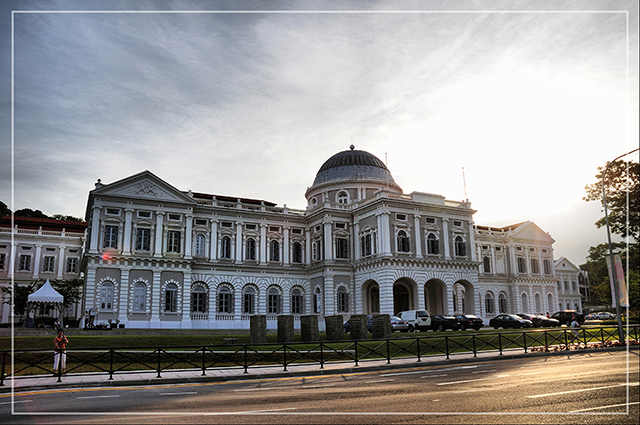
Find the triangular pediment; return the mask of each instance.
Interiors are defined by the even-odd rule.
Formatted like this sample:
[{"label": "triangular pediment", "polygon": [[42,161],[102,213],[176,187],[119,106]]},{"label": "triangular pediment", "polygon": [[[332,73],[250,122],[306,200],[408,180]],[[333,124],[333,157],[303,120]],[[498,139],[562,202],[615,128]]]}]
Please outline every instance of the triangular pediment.
[{"label": "triangular pediment", "polygon": [[544,231],[534,223],[529,221],[526,221],[513,230],[512,237],[515,239],[550,243],[554,243],[555,241],[548,233]]},{"label": "triangular pediment", "polygon": [[554,267],[557,272],[578,272],[581,270],[565,257],[562,257],[560,258],[554,262]]},{"label": "triangular pediment", "polygon": [[171,202],[196,204],[196,202],[190,197],[148,171],[144,171],[135,175],[128,177],[107,185],[103,185],[91,191],[91,196],[112,196],[122,198],[142,199],[163,202]]}]

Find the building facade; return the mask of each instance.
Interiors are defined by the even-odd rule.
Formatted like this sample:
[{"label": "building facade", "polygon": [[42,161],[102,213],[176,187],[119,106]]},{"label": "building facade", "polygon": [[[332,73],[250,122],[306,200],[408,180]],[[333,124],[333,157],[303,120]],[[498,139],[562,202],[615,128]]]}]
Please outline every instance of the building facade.
[{"label": "building facade", "polygon": [[530,221],[500,228],[475,226],[469,201],[451,201],[440,195],[418,192],[404,194],[383,162],[374,155],[353,148],[336,154],[323,164],[305,195],[308,204],[305,210],[288,209],[267,201],[180,191],[148,171],[105,185],[99,181],[90,193],[86,213],[88,228],[84,270],[86,279],[85,308],[94,310],[97,322],[117,322],[131,328],[248,329],[250,315],[266,315],[268,328],[276,327],[278,314],[302,315],[317,314],[322,327],[324,316],[337,314],[376,313],[393,314],[403,310],[425,308],[434,314],[472,313],[488,319],[501,312],[555,312],[559,297],[553,259],[553,239]]},{"label": "building facade", "polygon": [[586,303],[587,289],[585,287],[588,283],[586,272],[582,271],[565,257],[561,257],[555,261],[554,266],[558,280],[557,284],[558,290],[558,310],[574,310],[583,311],[583,303]]},{"label": "building facade", "polygon": [[[81,275],[81,264],[87,223],[50,219],[15,217],[12,228],[10,216],[1,216],[0,221],[0,288],[6,288],[11,286],[12,282],[18,285],[25,285],[37,281],[78,279]],[[0,294],[0,316],[2,324],[10,321],[11,311],[9,295],[3,290]],[[71,305],[65,313],[66,317],[79,318],[82,313],[81,304]],[[49,311],[38,314],[50,315]]]}]

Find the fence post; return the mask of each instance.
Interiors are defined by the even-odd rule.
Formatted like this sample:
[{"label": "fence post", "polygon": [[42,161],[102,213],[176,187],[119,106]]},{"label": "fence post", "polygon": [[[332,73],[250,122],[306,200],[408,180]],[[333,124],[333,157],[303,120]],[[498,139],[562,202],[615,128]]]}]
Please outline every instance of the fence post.
[{"label": "fence post", "polygon": [[357,341],[354,341],[355,360],[355,366],[353,367],[358,367],[358,352],[357,347],[358,345]]},{"label": "fence post", "polygon": [[324,368],[324,364],[323,347],[323,342],[320,342],[320,369],[322,369]]},{"label": "fence post", "polygon": [[386,342],[387,356],[387,364],[388,364],[392,363],[390,361],[390,342],[388,338]]},{"label": "fence post", "polygon": [[601,339],[601,341],[603,345],[604,348],[604,342],[605,344],[604,338],[604,334],[602,326],[600,329]]},{"label": "fence post", "polygon": [[499,344],[499,354],[502,355],[503,355],[502,346],[501,335],[499,332],[498,336]]},{"label": "fence post", "polygon": [[161,378],[161,349],[159,346],[158,351],[158,355],[157,372],[157,378]]},{"label": "fence post", "polygon": [[568,351],[569,348],[568,347],[568,338],[567,331],[565,328],[564,333],[565,343],[565,347]]},{"label": "fence post", "polygon": [[545,351],[549,351],[548,346],[548,331],[545,330],[544,332],[545,342]]},{"label": "fence post", "polygon": [[287,358],[286,353],[287,355],[286,348],[286,343],[283,344],[283,349],[284,359],[283,357],[284,363],[284,371],[287,371]]},{"label": "fence post", "polygon": [[588,348],[587,344],[587,340],[586,331],[585,329],[582,329],[583,334],[583,338],[585,347],[586,350]]},{"label": "fence post", "polygon": [[203,346],[202,349],[202,375],[200,376],[205,376],[206,374],[205,369],[206,371],[205,361],[206,363],[205,356],[205,351],[206,347]]},{"label": "fence post", "polygon": [[473,350],[473,352],[474,356],[472,357],[477,357],[476,342],[476,337],[474,333],[472,336]]},{"label": "fence post", "polygon": [[417,356],[418,358],[417,362],[421,362],[421,356],[419,344],[420,340],[419,337],[416,337],[417,352]]},{"label": "fence post", "polygon": [[113,380],[113,348],[111,348],[110,351],[110,369],[109,373],[110,375],[109,380]]},{"label": "fence post", "polygon": [[450,359],[449,355],[449,351],[448,336],[445,336],[445,343],[446,357],[448,361]]},{"label": "fence post", "polygon": [[526,333],[527,332],[523,331],[523,338],[524,352],[526,353],[528,352],[527,350],[526,337]]},{"label": "fence post", "polygon": [[0,386],[4,386],[5,368],[6,362],[6,358],[7,352],[5,351],[3,351],[2,370],[1,369],[0,380]]},{"label": "fence post", "polygon": [[248,357],[247,350],[247,346],[245,343],[244,348],[244,372],[242,373],[248,373]]}]

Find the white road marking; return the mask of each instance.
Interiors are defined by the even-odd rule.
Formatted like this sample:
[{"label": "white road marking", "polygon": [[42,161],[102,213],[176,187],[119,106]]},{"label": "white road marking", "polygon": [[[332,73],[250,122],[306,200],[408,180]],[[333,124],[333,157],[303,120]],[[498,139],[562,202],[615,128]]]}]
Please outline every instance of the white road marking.
[{"label": "white road marking", "polygon": [[427,378],[440,377],[447,376],[447,374],[441,374],[439,375],[433,375],[423,376],[421,377],[422,379]]},{"label": "white road marking", "polygon": [[435,373],[445,371],[464,369],[478,368],[478,366],[463,366],[459,367],[453,367],[449,368],[432,370],[422,371],[416,371],[404,372],[392,373],[382,374],[379,376],[383,377],[394,376],[414,374]]},{"label": "white road marking", "polygon": [[233,390],[236,392],[240,392],[257,391],[270,390],[273,388],[254,388],[250,389],[239,389]]},{"label": "white road marking", "polygon": [[326,384],[322,385],[317,385],[303,386],[300,388],[307,389],[312,389],[316,388],[331,387],[336,385],[334,384]]},{"label": "white road marking", "polygon": [[605,409],[626,406],[637,405],[640,403],[638,402],[630,402],[632,403],[628,403],[613,405],[603,406],[590,408],[582,409],[571,411],[568,413],[576,413],[588,411],[593,410]]},{"label": "white road marking", "polygon": [[494,372],[498,370],[496,369],[490,369],[490,370],[474,371],[472,372],[473,374],[482,373]]},{"label": "white road marking", "polygon": [[77,397],[77,399],[86,399],[105,398],[117,398],[121,396],[119,395],[107,395],[103,396],[91,396],[81,397]]},{"label": "white road marking", "polygon": [[532,372],[516,374],[515,376],[522,376],[539,374],[552,373],[557,373],[560,371],[556,370],[552,370],[550,371],[546,371]]},{"label": "white road marking", "polygon": [[13,401],[5,402],[1,402],[0,405],[8,404],[19,403],[24,403],[33,402],[33,400],[16,400],[15,402]]},{"label": "white road marking", "polygon": [[161,396],[168,395],[178,395],[193,394],[197,394],[197,392],[174,392],[172,393],[162,393],[158,394]]},{"label": "white road marking", "polygon": [[[575,393],[582,392],[604,389],[614,388],[622,386],[626,386],[628,385],[625,383],[609,386],[589,388],[584,389],[567,391],[561,392],[551,393],[535,395],[529,395],[525,397],[529,398],[538,398],[558,395]],[[636,382],[634,383],[629,383],[628,386],[635,386],[640,383]]]},{"label": "white road marking", "polygon": [[248,411],[226,412],[209,412],[197,413],[206,416],[221,416],[227,415],[250,414],[261,413],[280,412],[290,410],[297,410],[297,408],[283,408],[281,409],[256,410]]},{"label": "white road marking", "polygon": [[483,378],[468,380],[456,381],[441,383],[435,384],[438,385],[450,385],[464,383],[482,381],[486,380],[497,379],[510,376],[511,375],[504,374],[506,375],[498,375],[491,377],[487,378]]},{"label": "white road marking", "polygon": [[370,380],[365,382],[370,383],[388,382],[392,382],[395,380],[393,379],[381,379],[379,380]]},{"label": "white road marking", "polygon": [[438,402],[442,400],[440,399],[435,399],[437,400],[431,400],[434,402]]}]

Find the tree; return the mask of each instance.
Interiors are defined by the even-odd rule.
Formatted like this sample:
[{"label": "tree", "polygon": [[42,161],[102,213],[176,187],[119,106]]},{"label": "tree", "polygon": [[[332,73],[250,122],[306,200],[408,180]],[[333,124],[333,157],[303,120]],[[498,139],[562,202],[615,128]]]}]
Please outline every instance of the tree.
[{"label": "tree", "polygon": [[17,210],[14,212],[14,216],[17,217],[43,218],[50,218],[45,214],[41,212],[43,211],[37,210],[32,210],[28,208],[24,208],[24,209]]},{"label": "tree", "polygon": [[79,279],[59,280],[57,279],[50,282],[53,288],[60,294],[64,297],[64,301],[63,305],[64,309],[81,300],[81,290],[84,285],[84,279]]},{"label": "tree", "polygon": [[[634,161],[627,162],[619,160],[614,162],[609,162],[603,167],[598,167],[597,182],[584,187],[588,195],[582,198],[586,201],[603,201],[602,190],[602,179],[604,170],[609,166],[604,183],[605,187],[610,228],[612,233],[625,237],[631,236],[637,244],[639,239],[640,223],[640,165]],[[595,223],[598,228],[605,226],[606,222],[604,217]]]},{"label": "tree", "polygon": [[5,302],[10,305],[11,305],[13,298],[13,306],[14,314],[19,316],[21,322],[22,320],[27,308],[28,300],[28,296],[36,291],[36,282],[33,282],[26,285],[19,285],[14,283],[13,287],[1,287],[3,293],[9,294]]},{"label": "tree", "polygon": [[70,215],[54,214],[54,215],[50,217],[61,221],[67,221],[84,222],[84,219],[76,217]]},{"label": "tree", "polygon": [[11,215],[11,211],[8,207],[4,202],[0,201],[0,216]]}]

